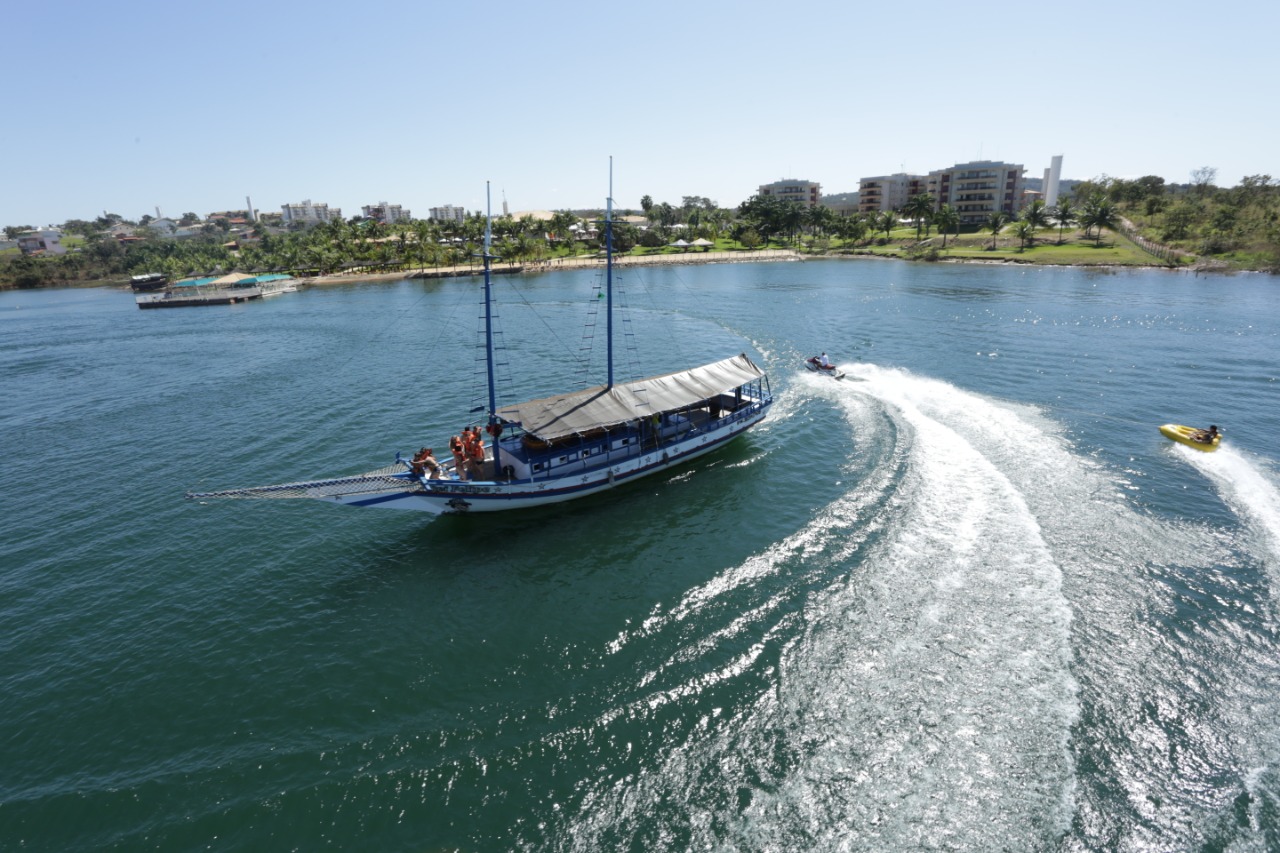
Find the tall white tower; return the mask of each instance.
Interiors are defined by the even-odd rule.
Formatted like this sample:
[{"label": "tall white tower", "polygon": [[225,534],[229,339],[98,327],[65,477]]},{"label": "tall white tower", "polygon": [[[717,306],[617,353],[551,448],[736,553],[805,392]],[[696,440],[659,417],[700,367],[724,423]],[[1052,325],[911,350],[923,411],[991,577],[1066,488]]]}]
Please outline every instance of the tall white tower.
[{"label": "tall white tower", "polygon": [[1051,160],[1051,166],[1044,171],[1043,184],[1044,200],[1047,207],[1056,206],[1058,198],[1060,177],[1063,155],[1054,155]]},{"label": "tall white tower", "polygon": [[248,222],[256,222],[256,218],[250,197],[246,195],[247,216]]}]

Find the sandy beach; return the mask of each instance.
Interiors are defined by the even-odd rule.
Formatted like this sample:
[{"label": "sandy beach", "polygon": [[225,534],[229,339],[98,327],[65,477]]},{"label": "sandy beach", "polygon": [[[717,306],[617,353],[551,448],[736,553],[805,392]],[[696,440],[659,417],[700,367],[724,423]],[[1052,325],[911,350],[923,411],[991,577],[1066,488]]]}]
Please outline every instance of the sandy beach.
[{"label": "sandy beach", "polygon": [[[751,251],[692,251],[670,254],[614,257],[614,266],[681,265],[715,263],[744,263],[803,260],[799,251],[788,249],[768,249]],[[352,282],[394,281],[409,278],[437,278],[483,274],[480,264],[470,264],[391,272],[350,272],[302,278],[300,282],[307,285],[322,285]],[[601,267],[605,266],[605,257],[562,258],[519,264],[498,262],[493,264],[492,271],[498,274],[545,272],[571,269]]]}]

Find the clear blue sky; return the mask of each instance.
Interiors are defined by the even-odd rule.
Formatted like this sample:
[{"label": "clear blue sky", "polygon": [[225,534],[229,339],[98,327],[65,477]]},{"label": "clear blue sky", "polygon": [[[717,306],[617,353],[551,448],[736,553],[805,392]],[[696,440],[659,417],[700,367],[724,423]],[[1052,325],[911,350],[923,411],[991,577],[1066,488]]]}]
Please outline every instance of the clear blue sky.
[{"label": "clear blue sky", "polygon": [[978,158],[1022,163],[1034,177],[1060,152],[1066,178],[1159,176],[1183,183],[1197,167],[1215,167],[1220,187],[1257,173],[1280,177],[1280,110],[1278,106],[1280,5],[1258,2],[969,3],[741,2],[534,3],[522,2],[122,2],[67,1],[11,8],[4,16],[0,61],[7,92],[0,143],[0,225],[41,225],[114,212],[133,220],[160,207],[164,215],[242,208],[247,194],[261,211],[309,198],[341,207],[348,218],[381,199],[411,208],[416,216],[445,203],[481,209],[485,180],[492,181],[496,211],[504,194],[512,211],[600,206],[607,192],[607,157],[615,157],[615,199],[621,208],[638,208],[642,195],[676,204],[687,194],[735,207],[762,184],[786,177],[816,180],[828,194],[855,190],[860,176],[927,171]]}]

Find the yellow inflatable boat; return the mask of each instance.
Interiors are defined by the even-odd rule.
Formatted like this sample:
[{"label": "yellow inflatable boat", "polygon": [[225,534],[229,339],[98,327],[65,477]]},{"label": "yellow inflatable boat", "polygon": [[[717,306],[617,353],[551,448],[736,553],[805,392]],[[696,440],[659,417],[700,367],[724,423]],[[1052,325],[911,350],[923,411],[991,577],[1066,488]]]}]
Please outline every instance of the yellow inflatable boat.
[{"label": "yellow inflatable boat", "polygon": [[1161,433],[1170,439],[1201,451],[1210,452],[1215,450],[1220,446],[1221,434],[1215,425],[1208,430],[1188,426],[1173,424],[1167,424],[1159,427]]}]

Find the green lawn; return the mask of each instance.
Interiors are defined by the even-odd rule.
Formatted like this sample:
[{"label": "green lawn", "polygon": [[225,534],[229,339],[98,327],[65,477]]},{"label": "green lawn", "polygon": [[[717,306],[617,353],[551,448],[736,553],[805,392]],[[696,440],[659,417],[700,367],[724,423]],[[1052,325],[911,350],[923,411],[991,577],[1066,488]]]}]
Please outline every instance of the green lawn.
[{"label": "green lawn", "polygon": [[839,254],[855,253],[889,257],[1024,263],[1054,265],[1104,265],[1139,266],[1160,265],[1161,261],[1141,249],[1122,235],[1109,231],[1104,232],[1100,244],[1091,237],[1086,239],[1082,231],[1064,232],[1062,244],[1058,244],[1057,230],[1041,230],[1033,244],[1020,249],[1020,242],[1007,228],[999,237],[993,250],[990,232],[962,232],[960,236],[947,235],[945,250],[942,237],[935,233],[916,245],[914,228],[892,230],[888,243],[878,246],[878,240],[866,246],[863,241],[843,244],[833,240],[832,249]]}]

